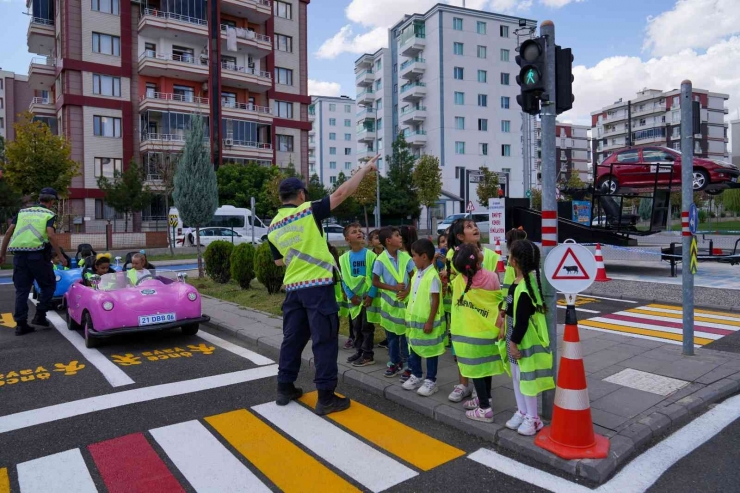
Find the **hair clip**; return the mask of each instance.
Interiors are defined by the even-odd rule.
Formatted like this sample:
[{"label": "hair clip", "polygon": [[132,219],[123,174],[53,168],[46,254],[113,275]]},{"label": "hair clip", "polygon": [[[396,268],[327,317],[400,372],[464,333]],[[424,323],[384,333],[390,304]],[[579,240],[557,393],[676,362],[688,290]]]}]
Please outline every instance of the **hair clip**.
[{"label": "hair clip", "polygon": [[469,258],[472,260],[476,259],[475,258],[475,257],[472,253]]},{"label": "hair clip", "polygon": [[456,251],[459,251],[459,246],[457,246],[453,249]]}]

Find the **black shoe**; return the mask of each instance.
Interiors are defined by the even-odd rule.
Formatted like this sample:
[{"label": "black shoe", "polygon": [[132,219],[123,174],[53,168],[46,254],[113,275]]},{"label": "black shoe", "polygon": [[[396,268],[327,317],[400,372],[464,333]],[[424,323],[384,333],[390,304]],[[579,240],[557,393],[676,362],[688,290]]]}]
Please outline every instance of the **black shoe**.
[{"label": "black shoe", "polygon": [[378,343],[378,347],[388,349],[388,340],[386,339]]},{"label": "black shoe", "polygon": [[345,397],[340,397],[334,394],[330,403],[324,404],[320,401],[316,403],[315,414],[321,416],[326,415],[331,413],[340,412],[345,410],[349,408],[351,402],[349,398]]},{"label": "black shoe", "polygon": [[32,332],[36,330],[35,329],[34,327],[28,325],[27,321],[23,320],[25,321],[19,322],[18,321],[15,330],[15,335],[17,336],[21,336]]},{"label": "black shoe", "polygon": [[37,313],[31,322],[31,324],[37,326],[41,327],[48,328],[50,327],[50,323],[45,314],[41,314]]},{"label": "black shoe", "polygon": [[300,398],[303,394],[302,389],[292,386],[292,388],[278,389],[278,393],[276,403],[279,406],[284,406],[288,405],[291,401]]},{"label": "black shoe", "polygon": [[362,353],[356,353],[346,359],[348,363],[353,363],[358,360],[362,357]]}]

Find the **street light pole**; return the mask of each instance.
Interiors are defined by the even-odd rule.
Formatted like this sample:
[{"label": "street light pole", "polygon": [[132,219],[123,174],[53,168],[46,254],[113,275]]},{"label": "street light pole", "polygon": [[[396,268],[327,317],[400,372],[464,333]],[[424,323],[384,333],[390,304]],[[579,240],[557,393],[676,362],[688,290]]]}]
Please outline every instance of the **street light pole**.
[{"label": "street light pole", "polygon": [[684,80],[681,85],[680,106],[681,125],[680,130],[681,144],[682,220],[682,297],[683,305],[682,309],[683,317],[683,354],[689,356],[694,355],[694,278],[690,268],[691,260],[691,247],[693,235],[688,226],[690,213],[693,203],[693,163],[694,143],[692,109],[692,81]]},{"label": "street light pole", "polygon": [[[378,165],[376,172],[376,200],[375,223],[375,229],[379,229],[380,225],[380,219],[381,215],[380,210],[380,168]],[[379,141],[378,136],[379,129],[378,128],[378,110],[377,103],[376,101],[375,106],[375,128],[374,151],[375,153],[379,153],[378,144]]]}]

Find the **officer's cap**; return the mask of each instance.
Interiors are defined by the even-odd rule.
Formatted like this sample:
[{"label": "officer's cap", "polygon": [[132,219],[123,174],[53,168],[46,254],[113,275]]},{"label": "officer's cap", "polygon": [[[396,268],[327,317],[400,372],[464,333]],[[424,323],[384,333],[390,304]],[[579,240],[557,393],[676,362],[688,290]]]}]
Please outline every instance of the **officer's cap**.
[{"label": "officer's cap", "polygon": [[43,188],[40,192],[40,195],[47,195],[52,196],[56,199],[58,200],[58,195],[56,190],[52,188],[49,187],[45,187],[47,188]]},{"label": "officer's cap", "polygon": [[302,190],[307,193],[306,187],[303,181],[295,177],[290,177],[285,179],[280,183],[279,190],[279,195],[291,195],[296,193]]}]

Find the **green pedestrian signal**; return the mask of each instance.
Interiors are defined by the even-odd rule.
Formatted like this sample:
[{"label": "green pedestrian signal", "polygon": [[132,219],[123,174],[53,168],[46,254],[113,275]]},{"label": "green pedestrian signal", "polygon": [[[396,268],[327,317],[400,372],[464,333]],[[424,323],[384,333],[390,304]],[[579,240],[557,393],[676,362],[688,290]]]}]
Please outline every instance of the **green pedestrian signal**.
[{"label": "green pedestrian signal", "polygon": [[539,79],[538,75],[535,69],[532,68],[528,70],[525,73],[524,81],[525,85],[532,85],[536,84],[538,79]]},{"label": "green pedestrian signal", "polygon": [[531,198],[531,190],[527,190],[526,193],[526,198]]}]

